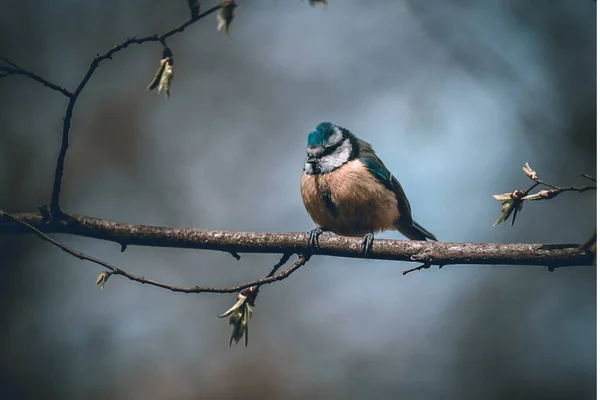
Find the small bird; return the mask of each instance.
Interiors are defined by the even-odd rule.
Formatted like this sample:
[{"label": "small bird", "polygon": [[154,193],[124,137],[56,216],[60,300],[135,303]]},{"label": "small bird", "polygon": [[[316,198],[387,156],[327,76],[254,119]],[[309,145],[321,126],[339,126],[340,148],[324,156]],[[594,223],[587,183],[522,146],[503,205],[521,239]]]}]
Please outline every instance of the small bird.
[{"label": "small bird", "polygon": [[319,123],[307,136],[307,157],[301,180],[301,193],[306,210],[317,225],[310,235],[311,246],[316,245],[319,235],[326,231],[345,236],[363,236],[363,253],[368,254],[371,250],[375,232],[395,229],[408,238],[414,240],[430,240],[437,241],[436,237],[412,219],[411,208],[402,186],[381,161],[369,143],[358,138],[347,129],[329,122]]}]

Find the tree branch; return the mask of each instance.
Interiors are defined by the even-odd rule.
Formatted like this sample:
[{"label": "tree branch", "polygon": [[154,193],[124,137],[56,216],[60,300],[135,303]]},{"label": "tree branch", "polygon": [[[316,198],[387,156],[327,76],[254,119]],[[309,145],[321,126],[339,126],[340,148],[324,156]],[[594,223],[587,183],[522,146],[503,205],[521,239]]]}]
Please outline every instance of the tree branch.
[{"label": "tree branch", "polygon": [[[533,185],[525,191],[518,189],[512,192],[496,195],[492,195],[495,199],[502,202],[502,215],[495,221],[494,226],[498,225],[506,221],[512,214],[511,226],[514,225],[517,215],[523,208],[525,201],[533,201],[548,200],[553,198],[564,192],[578,192],[580,193],[588,191],[597,190],[596,186],[577,186],[561,187],[542,181],[539,177],[536,171],[532,169],[528,162],[522,168],[527,177],[534,181]],[[545,186],[550,188],[550,190],[541,190],[534,194],[528,194],[534,189],[540,185]],[[595,178],[583,173],[580,175],[595,182]]]},{"label": "tree branch", "polygon": [[[102,61],[109,59],[116,53],[124,49],[133,44],[141,44],[151,42],[159,42],[164,45],[167,38],[184,31],[187,27],[220,9],[222,5],[217,5],[182,24],[160,35],[155,35],[139,38],[130,38],[101,55],[97,55],[92,62],[88,70],[74,92],[70,93],[65,90],[68,94],[69,100],[65,113],[63,124],[61,146],[57,160],[50,205],[50,215],[52,218],[62,216],[62,212],[59,204],[59,200],[62,183],[65,159],[69,144],[69,135],[74,107],[79,96]],[[32,79],[35,79],[43,83],[56,90],[61,88],[36,76],[39,79],[33,78],[36,75],[31,74]]]},{"label": "tree branch", "polygon": [[[77,215],[68,215],[68,219],[47,223],[41,214],[24,213],[12,215],[17,219],[26,223],[45,233],[63,233],[111,241],[124,246],[131,245],[156,247],[189,248],[241,253],[272,253],[287,254],[300,253],[355,258],[365,258],[414,262],[432,265],[531,265],[546,266],[551,270],[558,267],[577,266],[591,266],[594,262],[593,257],[578,249],[579,244],[554,245],[550,244],[458,243],[453,243],[379,239],[374,241],[372,254],[366,258],[362,252],[362,238],[324,235],[319,238],[319,246],[313,250],[308,244],[309,234],[304,232],[296,233],[273,233],[237,232],[134,225]],[[9,219],[0,217],[0,234],[30,233],[30,230]]]},{"label": "tree branch", "polygon": [[7,59],[8,58],[0,57],[3,61],[10,65],[10,67],[0,66],[0,71],[5,72],[5,74],[0,75],[0,79],[1,78],[12,75],[22,75],[27,77],[35,81],[40,83],[46,87],[59,92],[65,96],[69,98],[73,95],[68,90],[45,79],[29,71],[23,69],[13,62]]},{"label": "tree branch", "polygon": [[584,173],[581,173],[581,176],[592,181],[596,183],[596,178],[593,177],[588,174]]},{"label": "tree branch", "polygon": [[[60,149],[56,163],[50,205],[41,207],[39,213],[8,214],[0,210],[0,235],[33,233],[72,256],[101,266],[106,269],[98,277],[97,282],[102,288],[110,276],[119,275],[133,281],[183,293],[238,293],[238,303],[222,316],[231,315],[230,323],[234,326],[231,339],[237,341],[248,332],[247,324],[260,286],[285,279],[302,266],[314,255],[419,262],[419,267],[406,270],[404,274],[436,265],[440,267],[450,265],[530,265],[545,266],[551,271],[559,267],[595,265],[596,234],[583,244],[546,245],[542,244],[452,243],[403,240],[375,240],[368,257],[363,254],[363,239],[335,236],[321,236],[316,248],[309,246],[309,233],[271,233],[237,232],[171,228],[128,224],[77,215],[68,215],[61,210],[59,202],[72,118],[76,102],[100,64],[131,45],[158,42],[164,47],[163,58],[168,57],[172,66],[172,55],[165,41],[194,23],[219,10],[230,11],[225,20],[226,31],[233,16],[233,9],[237,6],[233,0],[225,1],[200,14],[200,1],[186,0],[191,16],[189,20],[164,33],[138,38],[132,37],[94,58],[85,74],[74,91],[70,91],[22,68],[5,58],[0,58],[9,66],[0,66],[0,79],[14,74],[26,76],[66,96],[69,100],[64,115]],[[201,249],[227,252],[239,259],[238,252],[253,253],[278,253],[284,255],[265,278],[230,287],[191,286],[187,287],[176,286],[132,274],[100,259],[75,250],[50,237],[49,233],[68,234],[111,241],[120,244],[122,252],[129,245]],[[563,188],[541,181],[534,170],[526,163],[523,171],[535,182],[526,192],[519,190],[494,197],[503,202],[503,214],[495,224],[505,221],[514,211],[512,222],[523,206],[523,201],[549,199],[563,192],[596,190],[596,186],[572,186]],[[282,272],[276,273],[296,253],[298,260]],[[551,188],[532,195],[528,193],[540,185]],[[580,175],[595,183],[597,179],[585,174]],[[170,75],[160,76],[160,86],[164,77],[172,77],[171,69]]]},{"label": "tree branch", "polygon": [[[539,185],[542,185],[550,188],[553,190],[544,190],[539,192],[539,198],[535,198],[534,200],[550,199],[564,192],[577,192],[581,193],[592,190],[596,190],[597,186],[577,186],[561,187],[541,180],[535,171],[526,163],[522,169],[529,178],[535,182],[524,194],[527,195],[531,190]],[[596,179],[585,173],[581,173],[580,175],[585,178],[596,182]]]},{"label": "tree branch", "polygon": [[183,287],[171,285],[161,282],[132,274],[102,260],[97,258],[75,250],[61,243],[50,237],[37,228],[13,215],[0,210],[0,219],[11,222],[24,228],[27,232],[34,233],[43,240],[52,244],[67,253],[82,260],[86,260],[103,267],[111,271],[100,275],[98,281],[101,279],[105,282],[112,275],[119,275],[136,282],[170,290],[174,292],[191,293],[236,293],[248,288],[255,288],[256,292],[260,286],[285,279],[308,261],[309,257],[301,254],[298,255],[298,260],[287,269],[279,274],[273,274],[284,264],[288,261],[291,255],[284,255],[280,261],[265,278],[256,280],[230,287],[211,287],[201,286]]}]

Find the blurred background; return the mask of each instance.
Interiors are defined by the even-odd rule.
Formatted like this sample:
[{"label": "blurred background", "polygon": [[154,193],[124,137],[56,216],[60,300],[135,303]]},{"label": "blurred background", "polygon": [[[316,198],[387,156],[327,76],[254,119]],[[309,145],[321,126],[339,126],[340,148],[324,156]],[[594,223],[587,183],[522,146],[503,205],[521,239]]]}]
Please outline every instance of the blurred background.
[{"label": "blurred background", "polygon": [[[217,31],[214,14],[167,41],[176,60],[170,100],[144,89],[157,69],[162,50],[158,43],[132,46],[101,65],[76,104],[61,202],[65,211],[130,223],[243,231],[307,231],[314,228],[298,194],[307,134],[320,121],[333,121],[369,141],[406,189],[416,220],[444,241],[486,242],[581,243],[594,231],[596,222],[595,192],[564,194],[551,201],[526,204],[514,227],[505,224],[492,228],[501,208],[491,195],[530,186],[520,167],[527,161],[546,180],[559,185],[586,184],[580,173],[596,174],[596,2],[580,0],[331,1],[326,10],[307,1],[240,0],[230,39]],[[539,267],[453,266],[402,275],[413,264],[317,257],[285,281],[261,289],[250,328],[250,346],[229,347],[229,323],[216,317],[235,302],[235,295],[183,295],[113,277],[101,292],[94,282],[101,269],[70,256],[32,236],[0,236],[0,397],[10,399],[287,399],[316,398],[501,399],[591,399],[596,395],[596,271],[590,267],[559,269],[552,273]],[[94,56],[131,37],[164,32],[189,18],[186,1],[3,1],[0,16],[0,54],[56,83],[74,90]],[[0,80],[0,209],[11,212],[33,211],[49,201],[66,99],[32,80],[14,76]],[[76,237],[55,235],[66,244],[140,275],[178,285],[231,285],[264,276],[279,259],[277,255],[242,255],[241,261],[219,252],[131,247],[121,254],[117,244]],[[400,233],[386,232],[378,237],[401,238]],[[203,0],[203,11],[216,2]]]}]

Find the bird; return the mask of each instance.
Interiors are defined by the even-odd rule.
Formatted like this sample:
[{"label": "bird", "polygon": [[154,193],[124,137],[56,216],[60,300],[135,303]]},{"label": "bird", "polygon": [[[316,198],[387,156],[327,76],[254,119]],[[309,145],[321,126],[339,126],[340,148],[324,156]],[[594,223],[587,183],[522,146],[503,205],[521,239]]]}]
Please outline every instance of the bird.
[{"label": "bird", "polygon": [[363,252],[367,255],[371,252],[375,232],[396,230],[409,239],[437,241],[437,237],[413,220],[410,205],[403,188],[377,155],[369,143],[360,139],[347,129],[329,122],[321,122],[307,135],[306,159],[301,179],[301,194],[305,208],[317,227],[310,232],[309,239],[311,247],[318,245],[318,236],[327,231],[344,236],[363,237]]}]

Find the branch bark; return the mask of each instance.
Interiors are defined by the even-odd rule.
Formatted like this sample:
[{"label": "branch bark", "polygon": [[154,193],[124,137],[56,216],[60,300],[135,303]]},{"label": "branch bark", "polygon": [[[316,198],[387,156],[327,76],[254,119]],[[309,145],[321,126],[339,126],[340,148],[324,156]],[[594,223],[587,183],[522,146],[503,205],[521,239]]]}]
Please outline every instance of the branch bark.
[{"label": "branch bark", "polygon": [[[17,219],[28,224],[44,233],[62,233],[110,241],[120,244],[123,251],[128,245],[214,250],[232,253],[269,253],[288,254],[299,253],[354,258],[365,258],[413,262],[437,266],[460,265],[519,265],[544,266],[552,270],[559,267],[578,266],[590,266],[594,264],[594,258],[578,248],[580,244],[522,244],[500,243],[457,243],[378,239],[374,241],[372,254],[367,258],[362,252],[362,238],[322,235],[317,248],[313,249],[308,245],[308,232],[279,233],[238,232],[135,225],[77,215],[69,215],[63,220],[47,222],[41,214],[22,213],[12,215]],[[0,216],[0,235],[31,233],[31,230],[5,217]]]}]

